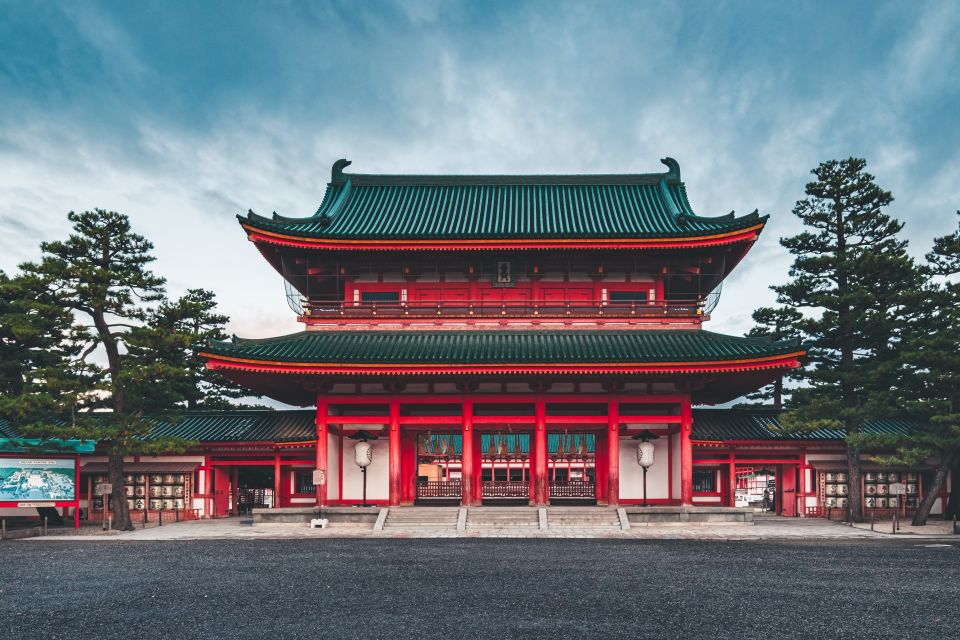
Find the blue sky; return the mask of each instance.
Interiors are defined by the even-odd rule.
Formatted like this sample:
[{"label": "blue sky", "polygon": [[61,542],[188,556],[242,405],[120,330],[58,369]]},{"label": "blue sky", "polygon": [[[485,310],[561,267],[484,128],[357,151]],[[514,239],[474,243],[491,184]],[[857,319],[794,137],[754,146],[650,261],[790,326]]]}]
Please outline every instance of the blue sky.
[{"label": "blue sky", "polygon": [[125,212],[156,245],[156,271],[168,278],[172,295],[196,285],[214,290],[238,335],[259,337],[298,330],[278,277],[246,240],[233,215],[248,210],[305,216],[316,209],[334,159],[348,157],[356,172],[568,173],[660,171],[659,157],[677,157],[695,210],[706,216],[759,209],[772,219],[761,241],[729,280],[710,329],[737,334],[749,328],[752,308],[773,302],[768,287],[785,279],[790,260],[776,240],[799,230],[790,212],[817,162],[835,157],[864,156],[881,184],[895,193],[891,212],[905,221],[913,252],[922,255],[933,236],[952,231],[960,201],[960,10],[956,3],[534,2],[36,3],[0,1],[0,268],[11,271],[18,262],[36,257],[38,242],[67,234],[66,211],[103,207]]}]

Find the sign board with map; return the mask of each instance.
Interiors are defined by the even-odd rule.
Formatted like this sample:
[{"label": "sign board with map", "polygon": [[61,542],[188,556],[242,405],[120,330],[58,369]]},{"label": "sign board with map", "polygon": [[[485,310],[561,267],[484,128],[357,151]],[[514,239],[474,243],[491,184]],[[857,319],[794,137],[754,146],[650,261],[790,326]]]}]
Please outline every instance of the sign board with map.
[{"label": "sign board with map", "polygon": [[64,506],[77,504],[77,463],[75,458],[46,458],[0,457],[0,506],[18,506],[28,503],[34,507],[38,502],[44,506]]}]

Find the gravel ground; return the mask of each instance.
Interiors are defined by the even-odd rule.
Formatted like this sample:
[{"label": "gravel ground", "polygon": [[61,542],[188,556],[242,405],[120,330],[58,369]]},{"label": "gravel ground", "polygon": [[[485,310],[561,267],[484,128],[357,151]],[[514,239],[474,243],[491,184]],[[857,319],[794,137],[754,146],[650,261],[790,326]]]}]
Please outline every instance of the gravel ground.
[{"label": "gravel ground", "polygon": [[928,542],[828,542],[804,543],[572,540],[354,540],[349,539],[143,542],[9,542],[0,544],[0,638],[498,638],[900,638],[957,638],[960,621],[960,545],[935,545]]}]

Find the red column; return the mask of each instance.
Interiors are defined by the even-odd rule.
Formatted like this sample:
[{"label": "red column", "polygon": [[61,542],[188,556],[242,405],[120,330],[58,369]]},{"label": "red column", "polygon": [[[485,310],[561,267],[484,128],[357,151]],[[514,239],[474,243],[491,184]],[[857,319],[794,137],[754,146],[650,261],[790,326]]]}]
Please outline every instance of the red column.
[{"label": "red column", "polygon": [[401,498],[401,446],[399,416],[399,399],[395,396],[391,396],[389,402],[389,505],[399,507]]},{"label": "red column", "polygon": [[735,455],[732,451],[729,455],[729,502],[728,506],[733,507],[735,506],[736,494],[736,472]]},{"label": "red column", "polygon": [[681,402],[681,413],[680,436],[681,450],[680,455],[681,469],[680,473],[681,483],[681,505],[692,505],[692,481],[693,461],[691,437],[692,433],[692,413],[690,400],[688,396]]},{"label": "red column", "polygon": [[328,404],[326,396],[318,395],[317,402],[316,425],[317,442],[316,453],[316,469],[324,471],[325,483],[316,486],[316,501],[319,508],[327,505],[328,485],[332,480],[327,474],[328,468]]},{"label": "red column", "polygon": [[619,503],[619,460],[620,456],[619,435],[620,428],[619,419],[619,400],[617,395],[612,395],[608,402],[608,427],[607,442],[608,448],[607,499],[608,505],[616,507]]},{"label": "red column", "polygon": [[533,499],[536,505],[546,505],[548,498],[548,487],[546,475],[547,467],[547,445],[545,400],[539,395],[535,401],[535,419],[533,463]]},{"label": "red column", "polygon": [[279,451],[276,451],[274,459],[274,508],[280,508],[281,477],[281,466],[280,462],[281,458]]},{"label": "red column", "polygon": [[462,444],[461,461],[462,477],[461,481],[462,491],[462,506],[469,506],[473,504],[474,463],[473,454],[473,403],[472,399],[465,397],[462,403],[463,416],[462,421]]}]

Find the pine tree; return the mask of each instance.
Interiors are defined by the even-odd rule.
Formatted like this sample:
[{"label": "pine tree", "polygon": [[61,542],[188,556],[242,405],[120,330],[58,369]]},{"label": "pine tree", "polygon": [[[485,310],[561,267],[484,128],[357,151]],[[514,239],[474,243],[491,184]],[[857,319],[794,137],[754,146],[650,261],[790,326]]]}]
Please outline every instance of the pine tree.
[{"label": "pine tree", "polygon": [[31,427],[36,434],[97,440],[107,451],[115,521],[120,529],[132,529],[124,488],[123,457],[127,455],[181,450],[190,444],[176,439],[146,440],[153,425],[143,417],[143,410],[165,403],[149,401],[152,386],[162,385],[162,370],[148,371],[125,353],[131,336],[149,317],[149,305],[163,301],[165,281],[149,270],[153,245],[142,236],[133,232],[128,218],[119,213],[98,209],[81,213],[70,212],[67,217],[73,224],[73,231],[67,240],[41,243],[41,261],[20,265],[25,277],[52,303],[89,322],[85,327],[87,343],[79,358],[86,359],[102,348],[108,364],[102,371],[102,391],[100,404],[112,410],[108,413],[77,415],[69,426],[53,421]]},{"label": "pine tree", "polygon": [[[894,406],[890,409],[919,426],[919,431],[895,443],[895,454],[882,457],[883,462],[904,465],[913,465],[933,459],[936,463],[933,482],[928,486],[914,516],[913,525],[925,525],[932,507],[945,485],[948,473],[960,463],[960,319],[960,282],[955,281],[960,272],[960,226],[953,234],[937,238],[932,251],[926,256],[928,263],[926,271],[930,280],[908,309],[899,354]],[[944,511],[945,516],[956,510],[956,501]]]},{"label": "pine tree", "polygon": [[[806,365],[800,373],[805,385],[795,390],[782,421],[787,429],[843,428],[847,433],[846,452],[850,486],[860,487],[862,445],[859,439],[864,422],[881,414],[889,405],[892,352],[902,325],[899,321],[905,305],[921,290],[922,276],[905,251],[906,243],[897,237],[903,225],[883,211],[893,200],[892,194],[878,186],[873,176],[865,172],[866,160],[854,158],[824,162],[812,171],[816,179],[805,186],[806,198],[797,202],[793,211],[808,229],[793,237],[781,239],[781,243],[794,257],[788,284],[775,287],[779,303],[804,315],[806,319],[799,324],[809,349]],[[859,491],[851,491],[849,498],[851,519],[862,520],[862,501]]]}]

